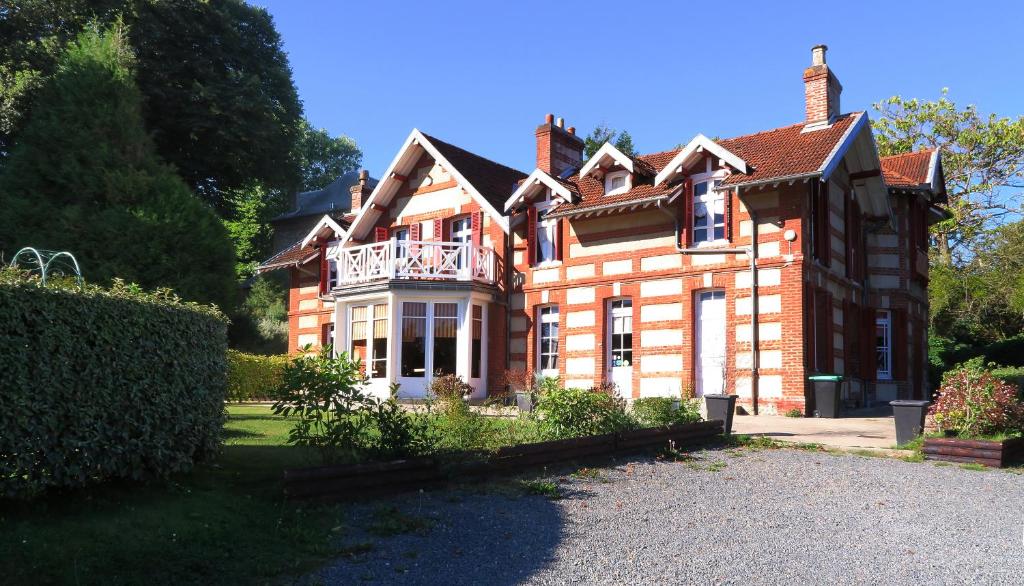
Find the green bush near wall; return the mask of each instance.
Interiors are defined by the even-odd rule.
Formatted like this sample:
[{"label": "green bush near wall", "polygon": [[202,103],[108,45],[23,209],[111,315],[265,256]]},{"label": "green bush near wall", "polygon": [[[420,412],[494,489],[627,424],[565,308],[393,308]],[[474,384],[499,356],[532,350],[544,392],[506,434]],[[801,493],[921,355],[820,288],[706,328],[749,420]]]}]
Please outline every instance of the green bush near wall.
[{"label": "green bush near wall", "polygon": [[195,461],[216,452],[221,444],[226,386],[226,319],[216,307],[181,302],[169,291],[148,292],[116,281],[110,289],[50,282],[46,285],[10,269],[0,272],[0,497],[29,497],[52,488],[75,488],[106,480],[161,477],[190,468]]},{"label": "green bush near wall", "polygon": [[269,356],[250,354],[228,349],[228,379],[227,396],[229,401],[249,401],[270,400],[274,398],[275,391],[281,383],[284,369],[291,359],[286,355],[273,355]]}]

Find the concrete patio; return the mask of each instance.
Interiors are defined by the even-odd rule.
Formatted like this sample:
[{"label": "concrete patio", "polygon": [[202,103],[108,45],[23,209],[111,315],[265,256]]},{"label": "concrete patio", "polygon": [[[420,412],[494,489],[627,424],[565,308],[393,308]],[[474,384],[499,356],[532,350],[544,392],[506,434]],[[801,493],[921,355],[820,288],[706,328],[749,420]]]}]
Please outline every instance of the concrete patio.
[{"label": "concrete patio", "polygon": [[861,416],[855,412],[850,416],[833,419],[819,418],[795,418],[771,415],[747,416],[735,415],[732,432],[739,434],[770,437],[780,441],[800,443],[816,443],[835,448],[876,449],[888,450],[894,448],[896,444],[894,420],[892,416],[884,411],[870,411]]}]

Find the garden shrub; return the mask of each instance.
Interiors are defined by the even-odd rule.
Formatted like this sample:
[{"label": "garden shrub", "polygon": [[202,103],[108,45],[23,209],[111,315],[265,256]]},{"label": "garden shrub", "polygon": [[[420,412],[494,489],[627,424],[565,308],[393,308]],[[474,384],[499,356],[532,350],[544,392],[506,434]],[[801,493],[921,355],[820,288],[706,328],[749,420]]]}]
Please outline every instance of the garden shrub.
[{"label": "garden shrub", "polygon": [[632,415],[642,425],[648,427],[657,427],[696,422],[701,420],[699,409],[699,402],[694,400],[684,401],[670,397],[646,397],[634,400],[632,407]]},{"label": "garden shrub", "polygon": [[624,401],[606,394],[583,389],[552,389],[539,398],[536,411],[541,420],[542,431],[547,438],[555,439],[611,433],[635,427],[635,421],[626,411]]},{"label": "garden shrub", "polygon": [[189,469],[194,461],[216,452],[221,444],[226,383],[226,319],[216,307],[183,302],[167,290],[148,292],[116,280],[110,289],[51,280],[45,285],[18,270],[0,269],[0,412],[0,497],[28,497],[52,488],[75,488],[110,479],[140,479],[164,476]]},{"label": "garden shrub", "polygon": [[461,402],[473,392],[473,387],[466,383],[461,376],[453,374],[449,374],[433,378],[430,383],[428,389],[429,393],[444,403],[457,401]]},{"label": "garden shrub", "polygon": [[1019,399],[1017,387],[998,378],[984,366],[982,359],[978,358],[968,361],[949,371],[944,375],[935,403],[930,410],[936,424],[941,431],[952,431],[963,437],[977,437],[1020,432],[1024,426],[1024,406]]},{"label": "garden shrub", "polygon": [[346,352],[334,358],[331,347],[327,346],[318,353],[311,353],[309,347],[285,366],[273,409],[275,414],[294,417],[296,422],[289,434],[288,443],[316,448],[324,463],[355,462],[370,458],[390,459],[416,455],[430,449],[427,426],[421,416],[404,411],[393,397],[382,400],[364,391],[367,380],[359,359],[351,359]]},{"label": "garden shrub", "polygon": [[289,357],[285,355],[275,355],[269,356],[250,354],[233,350],[228,350],[227,355],[228,371],[227,396],[229,401],[260,401],[273,399],[275,391],[280,385],[285,367],[288,363]]}]

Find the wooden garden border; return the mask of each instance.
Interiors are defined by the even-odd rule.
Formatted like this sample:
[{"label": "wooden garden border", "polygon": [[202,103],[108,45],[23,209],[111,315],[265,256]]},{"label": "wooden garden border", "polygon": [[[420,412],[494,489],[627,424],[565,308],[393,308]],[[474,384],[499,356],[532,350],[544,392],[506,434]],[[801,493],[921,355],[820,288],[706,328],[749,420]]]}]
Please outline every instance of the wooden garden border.
[{"label": "wooden garden border", "polygon": [[434,458],[419,458],[386,462],[293,469],[284,471],[284,491],[287,498],[332,500],[360,497],[373,497],[440,485],[452,479],[488,476],[577,459],[600,457],[663,446],[673,443],[682,447],[705,442],[722,434],[724,422],[717,420],[660,428],[650,428],[617,433],[503,447],[492,453],[466,454],[464,461],[446,465]]},{"label": "wooden garden border", "polygon": [[926,459],[964,463],[974,463],[996,468],[1001,468],[1024,456],[1024,438],[1013,438],[1000,441],[982,440],[968,440],[956,438],[925,438],[922,450]]}]

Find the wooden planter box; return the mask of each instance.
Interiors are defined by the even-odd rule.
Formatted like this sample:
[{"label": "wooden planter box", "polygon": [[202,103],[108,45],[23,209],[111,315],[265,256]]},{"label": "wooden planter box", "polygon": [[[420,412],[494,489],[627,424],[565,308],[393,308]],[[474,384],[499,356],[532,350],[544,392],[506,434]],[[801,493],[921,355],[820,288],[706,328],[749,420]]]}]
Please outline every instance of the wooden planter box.
[{"label": "wooden planter box", "polygon": [[973,463],[996,468],[1001,468],[1024,457],[1024,438],[1013,438],[1001,441],[979,440],[970,440],[955,438],[925,438],[923,449],[925,459],[964,463]]},{"label": "wooden planter box", "polygon": [[284,474],[284,491],[287,498],[331,500],[365,497],[374,497],[443,484],[452,478],[479,477],[509,472],[571,460],[607,456],[617,453],[642,450],[666,445],[671,441],[680,446],[693,445],[711,440],[723,433],[723,421],[717,420],[657,428],[504,447],[491,454],[471,453],[453,466],[443,466],[433,458],[422,458],[375,463],[329,466],[286,470]]}]

